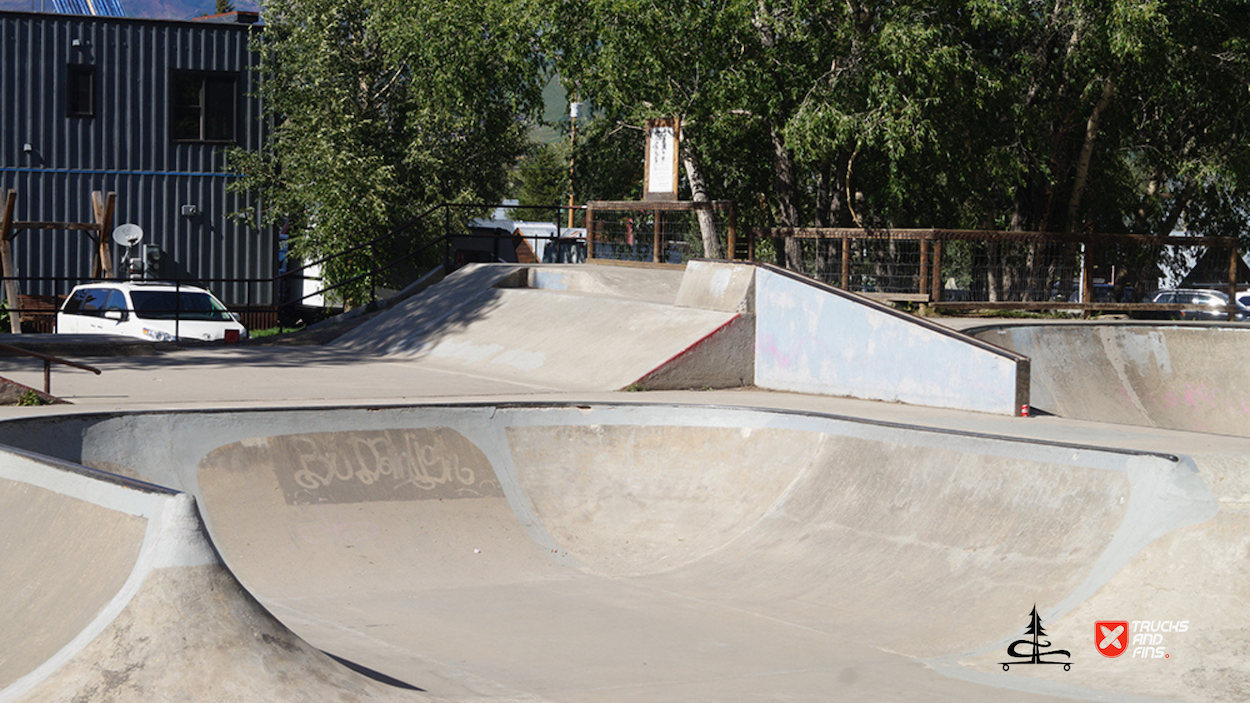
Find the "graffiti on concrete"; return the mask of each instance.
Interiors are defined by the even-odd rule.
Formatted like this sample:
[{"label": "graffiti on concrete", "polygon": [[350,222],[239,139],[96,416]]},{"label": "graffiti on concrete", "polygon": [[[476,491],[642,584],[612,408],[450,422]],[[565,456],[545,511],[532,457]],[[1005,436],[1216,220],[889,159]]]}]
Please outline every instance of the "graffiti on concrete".
[{"label": "graffiti on concrete", "polygon": [[270,437],[267,442],[275,474],[289,504],[341,503],[461,498],[502,497],[501,488],[485,455],[464,436],[452,429],[440,427],[394,430],[323,433]]}]

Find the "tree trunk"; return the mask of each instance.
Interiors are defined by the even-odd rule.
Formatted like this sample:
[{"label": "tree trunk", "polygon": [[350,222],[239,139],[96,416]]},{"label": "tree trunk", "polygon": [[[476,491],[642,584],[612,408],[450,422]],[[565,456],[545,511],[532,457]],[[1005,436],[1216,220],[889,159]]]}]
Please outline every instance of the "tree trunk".
[{"label": "tree trunk", "polygon": [[[687,139],[683,144],[683,163],[691,189],[693,202],[711,202],[698,156]],[[713,212],[709,209],[699,209],[695,211],[701,234],[704,250],[703,257],[713,259],[724,258],[721,248]]]},{"label": "tree trunk", "polygon": [[[777,199],[779,226],[791,228],[800,226],[797,203],[798,195],[796,171],[792,152],[785,146],[783,136],[775,125],[770,125],[770,133],[774,149],[774,185]],[[801,243],[793,237],[787,237],[784,244],[784,267],[802,273],[802,250]]]},{"label": "tree trunk", "polygon": [[1065,225],[1066,231],[1071,233],[1076,231],[1079,208],[1087,182],[1090,164],[1102,114],[1108,106],[1114,93],[1114,82],[1109,78],[1105,80],[1102,93],[1087,122],[1085,138],[1075,172],[1073,189],[1069,200]]},{"label": "tree trunk", "polygon": [[999,241],[990,241],[985,244],[987,263],[986,267],[988,302],[997,302],[1003,299],[1003,271]]},{"label": "tree trunk", "polygon": [[[833,226],[829,217],[831,198],[830,185],[832,169],[831,162],[827,159],[820,163],[816,195],[815,227],[820,228]],[[834,278],[831,268],[833,240],[821,238],[816,240],[816,260],[814,273],[821,281],[832,282]]]}]

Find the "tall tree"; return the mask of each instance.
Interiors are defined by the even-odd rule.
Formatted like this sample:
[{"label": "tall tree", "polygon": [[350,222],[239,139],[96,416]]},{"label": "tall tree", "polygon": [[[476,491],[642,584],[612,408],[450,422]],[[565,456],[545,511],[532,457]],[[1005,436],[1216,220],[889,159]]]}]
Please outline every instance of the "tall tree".
[{"label": "tall tree", "polygon": [[516,210],[513,215],[514,219],[556,222],[562,213],[555,207],[538,210],[528,208],[543,206],[558,206],[562,204],[568,191],[568,170],[567,161],[555,146],[550,144],[534,144],[518,164],[515,174],[512,192],[519,204],[527,208]]},{"label": "tall tree", "polygon": [[[643,0],[585,0],[539,4],[546,16],[543,39],[559,75],[599,109],[607,119],[638,132],[648,118],[678,116],[682,125],[682,160],[687,185],[696,201],[711,201],[713,188],[705,174],[704,163],[711,160],[705,136],[730,114],[734,106],[726,101],[733,74],[743,57],[744,3],[739,0],[705,0],[657,5]],[[721,255],[716,229],[712,219],[704,212],[700,219],[705,255]],[[641,163],[641,151],[633,158]]]},{"label": "tall tree", "polygon": [[[508,171],[525,148],[525,116],[535,114],[540,101],[541,62],[525,19],[513,11],[511,3],[494,0],[408,3],[401,0],[267,0],[262,6],[267,28],[256,46],[261,55],[260,93],[273,126],[265,147],[259,152],[232,151],[230,164],[243,175],[235,187],[258,190],[266,224],[289,223],[294,253],[309,260],[344,250],[382,234],[433,205],[453,201],[497,201],[505,192]],[[372,266],[379,253],[366,250],[328,263],[325,275],[331,283],[348,280]],[[362,282],[346,288],[344,298],[359,301],[365,293]]]}]

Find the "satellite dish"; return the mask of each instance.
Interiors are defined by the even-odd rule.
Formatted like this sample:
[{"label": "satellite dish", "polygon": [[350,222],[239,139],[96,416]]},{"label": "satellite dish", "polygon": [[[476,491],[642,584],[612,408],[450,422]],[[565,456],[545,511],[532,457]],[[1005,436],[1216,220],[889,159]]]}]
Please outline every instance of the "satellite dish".
[{"label": "satellite dish", "polygon": [[134,224],[123,224],[115,228],[112,236],[115,242],[120,245],[128,247],[132,247],[141,241],[144,235],[142,228]]}]

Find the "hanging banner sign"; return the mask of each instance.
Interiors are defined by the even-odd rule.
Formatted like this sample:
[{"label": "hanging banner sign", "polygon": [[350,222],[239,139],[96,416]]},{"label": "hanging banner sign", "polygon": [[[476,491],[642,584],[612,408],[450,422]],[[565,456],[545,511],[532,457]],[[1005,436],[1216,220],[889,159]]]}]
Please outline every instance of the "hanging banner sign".
[{"label": "hanging banner sign", "polygon": [[644,200],[676,201],[678,197],[680,123],[678,118],[646,120],[646,153],[644,175]]}]

